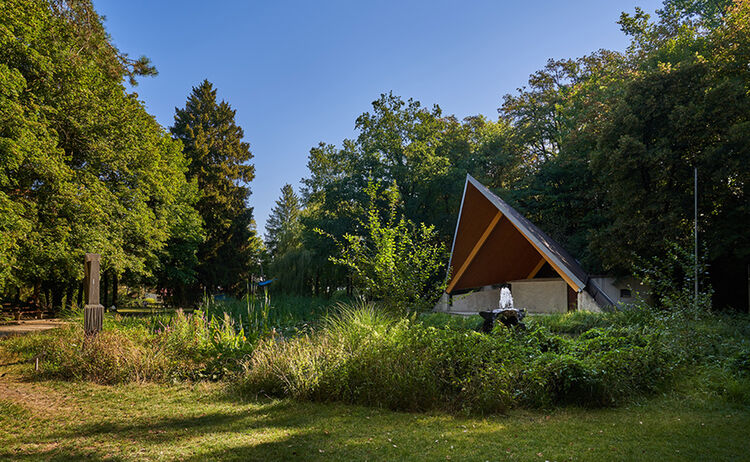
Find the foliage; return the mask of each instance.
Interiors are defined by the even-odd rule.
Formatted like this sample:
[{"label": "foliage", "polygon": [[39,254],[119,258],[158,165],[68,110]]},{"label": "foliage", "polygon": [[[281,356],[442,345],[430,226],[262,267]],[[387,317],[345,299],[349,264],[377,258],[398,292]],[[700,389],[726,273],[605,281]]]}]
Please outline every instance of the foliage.
[{"label": "foliage", "polygon": [[[195,187],[185,180],[186,161],[178,146],[146,111],[136,94],[126,92],[122,79],[155,73],[145,57],[133,60],[113,46],[89,0],[65,2],[49,0],[15,1],[4,2],[0,15],[0,196],[0,286],[23,286],[52,291],[50,303],[59,309],[65,292],[70,296],[82,277],[84,252],[101,253],[103,270],[136,280],[151,277],[166,243],[179,234],[198,235],[201,231],[192,206],[196,195]],[[185,261],[191,260],[188,248]]]},{"label": "foliage", "polygon": [[[708,269],[704,258],[700,258],[696,261],[695,253],[673,242],[667,249],[666,255],[660,258],[656,258],[637,269],[637,275],[650,289],[653,295],[656,306],[665,309],[690,313],[694,316],[711,308],[711,300],[713,292],[708,279]],[[695,293],[695,279],[698,275],[698,294]]]},{"label": "foliage", "polygon": [[266,245],[272,259],[270,266],[270,274],[274,281],[272,288],[275,292],[291,294],[305,294],[311,292],[313,272],[312,252],[303,247],[302,234],[302,228],[300,220],[300,199],[295,193],[291,185],[287,184],[282,189],[282,196],[276,201],[276,205],[269,216],[266,226]]},{"label": "foliage", "polygon": [[277,294],[271,295],[264,291],[254,293],[250,291],[244,298],[236,299],[231,297],[219,300],[205,296],[199,308],[210,316],[222,317],[227,313],[237,325],[242,327],[248,336],[260,336],[274,332],[286,335],[294,335],[299,332],[304,332],[311,326],[316,324],[325,315],[339,302],[347,299],[340,294],[336,294],[330,298],[305,296],[286,294]]},{"label": "foliage", "polygon": [[366,190],[370,202],[367,223],[361,223],[362,235],[345,234],[343,242],[338,242],[341,257],[331,257],[332,262],[345,266],[350,270],[358,286],[368,298],[379,301],[392,310],[404,312],[421,311],[431,308],[444,289],[443,271],[446,255],[445,246],[438,242],[434,227],[422,224],[416,226],[405,218],[396,216],[399,197],[395,184],[383,193],[387,200],[388,214],[385,220],[381,219],[377,205],[378,187],[374,182],[370,182]]},{"label": "foliage", "polygon": [[266,235],[265,239],[268,250],[274,256],[285,253],[290,250],[297,248],[301,243],[299,219],[300,211],[300,201],[294,190],[290,184],[285,184],[281,190],[282,194],[269,216],[266,226]]},{"label": "foliage", "polygon": [[[322,143],[310,150],[308,165],[311,175],[303,180],[302,196],[305,208],[301,219],[305,246],[313,255],[315,287],[335,287],[350,286],[347,273],[329,263],[328,256],[339,254],[335,241],[343,242],[345,234],[356,235],[361,234],[361,223],[369,221],[369,199],[367,191],[369,181],[385,185],[395,185],[401,199],[397,208],[398,215],[413,223],[423,223],[434,226],[436,237],[444,242],[449,242],[455,229],[455,220],[467,173],[492,186],[509,190],[521,175],[521,157],[515,152],[512,133],[508,123],[490,121],[480,116],[468,118],[461,122],[452,116],[445,117],[439,107],[425,108],[417,101],[404,99],[389,93],[372,102],[372,110],[358,116],[355,126],[359,134],[354,140],[344,140],[341,147]],[[378,208],[385,214],[388,208],[383,202]],[[315,233],[319,228],[326,236]]]},{"label": "foliage", "polygon": [[253,344],[252,339],[247,339],[242,329],[237,330],[233,320],[227,316],[221,317],[207,316],[200,311],[187,315],[179,311],[174,317],[163,319],[156,318],[146,322],[129,320],[108,321],[105,329],[95,336],[88,338],[83,333],[82,323],[78,322],[40,335],[13,338],[3,343],[5,349],[26,359],[41,356],[40,373],[43,377],[108,384],[132,382],[161,382],[179,379],[216,380],[238,370],[241,358],[251,352]]},{"label": "foliage", "polygon": [[267,340],[261,341],[247,364],[239,386],[244,393],[294,397],[302,399],[333,400],[408,410],[442,409],[481,412],[503,412],[520,405],[543,407],[570,403],[588,406],[610,406],[663,388],[675,376],[674,353],[658,331],[649,331],[637,326],[612,326],[591,329],[577,337],[563,337],[542,327],[532,328],[528,333],[516,332],[500,326],[490,336],[462,328],[435,328],[403,318],[391,318],[370,305],[353,308],[345,308],[318,332],[280,342]]},{"label": "foliage", "polygon": [[251,191],[247,185],[254,177],[254,166],[248,163],[252,156],[247,142],[242,141],[244,134],[242,129],[235,124],[235,112],[226,101],[217,102],[216,91],[208,80],[204,80],[201,84],[193,88],[184,108],[177,109],[171,132],[175,139],[182,142],[185,155],[190,162],[187,177],[196,181],[201,194],[196,207],[205,224],[206,240],[198,249],[198,283],[212,292],[220,288],[237,290],[246,276],[253,256],[250,247],[252,216],[252,209],[246,205]]},{"label": "foliage", "polygon": [[483,324],[483,320],[479,315],[463,316],[451,315],[451,314],[435,312],[425,312],[427,313],[422,313],[417,317],[417,321],[428,327],[443,328],[447,327],[455,329],[477,330]]}]

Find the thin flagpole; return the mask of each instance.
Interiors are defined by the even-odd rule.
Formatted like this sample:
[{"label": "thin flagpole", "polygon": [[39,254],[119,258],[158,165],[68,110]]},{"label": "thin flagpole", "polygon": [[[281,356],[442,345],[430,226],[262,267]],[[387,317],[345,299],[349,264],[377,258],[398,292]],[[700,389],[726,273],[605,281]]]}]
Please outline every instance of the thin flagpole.
[{"label": "thin flagpole", "polygon": [[694,300],[696,311],[698,308],[698,171],[697,164],[694,168]]}]

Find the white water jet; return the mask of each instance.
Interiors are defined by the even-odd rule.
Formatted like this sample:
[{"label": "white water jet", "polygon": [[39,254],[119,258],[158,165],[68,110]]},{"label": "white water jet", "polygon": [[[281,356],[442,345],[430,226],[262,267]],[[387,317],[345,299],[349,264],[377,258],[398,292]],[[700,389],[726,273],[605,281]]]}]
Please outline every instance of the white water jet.
[{"label": "white water jet", "polygon": [[503,287],[500,292],[499,309],[502,310],[510,309],[514,309],[513,300],[511,293],[509,288]]}]

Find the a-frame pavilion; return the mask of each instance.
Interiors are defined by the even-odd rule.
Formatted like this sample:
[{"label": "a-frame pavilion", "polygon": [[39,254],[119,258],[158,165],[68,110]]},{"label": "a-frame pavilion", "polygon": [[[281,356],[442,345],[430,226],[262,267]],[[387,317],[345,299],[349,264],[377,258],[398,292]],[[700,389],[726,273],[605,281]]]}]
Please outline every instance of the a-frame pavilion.
[{"label": "a-frame pavilion", "polygon": [[464,293],[472,289],[488,288],[510,283],[515,298],[518,293],[534,303],[545,303],[545,296],[552,306],[542,311],[587,310],[601,310],[613,305],[612,301],[587,274],[576,260],[554,240],[474,178],[467,174],[465,186],[452,247],[449,269],[451,277],[446,290],[449,295]]}]

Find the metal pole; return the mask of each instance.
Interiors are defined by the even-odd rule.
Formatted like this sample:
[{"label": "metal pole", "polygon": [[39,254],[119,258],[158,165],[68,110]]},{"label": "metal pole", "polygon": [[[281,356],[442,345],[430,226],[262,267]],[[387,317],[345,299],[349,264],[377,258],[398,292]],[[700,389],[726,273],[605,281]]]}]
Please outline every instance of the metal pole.
[{"label": "metal pole", "polygon": [[697,164],[694,168],[694,300],[696,311],[698,308],[698,171]]}]

